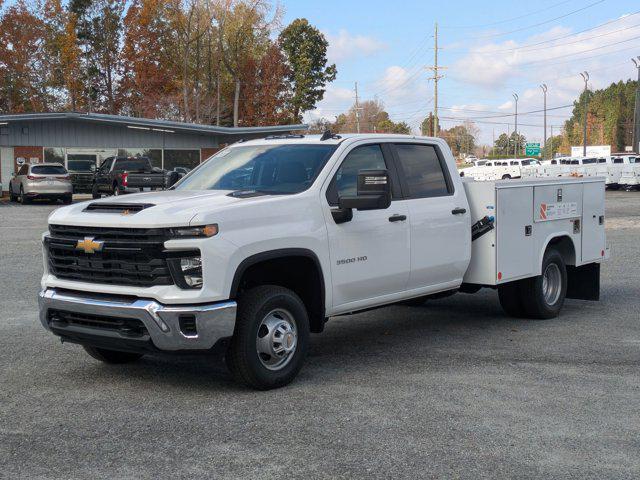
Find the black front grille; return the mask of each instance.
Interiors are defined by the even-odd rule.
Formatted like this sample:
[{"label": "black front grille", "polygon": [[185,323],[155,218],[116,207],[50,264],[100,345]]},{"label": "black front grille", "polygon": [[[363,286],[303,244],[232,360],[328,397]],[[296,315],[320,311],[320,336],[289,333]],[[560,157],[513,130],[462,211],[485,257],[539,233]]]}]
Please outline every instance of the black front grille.
[{"label": "black front grille", "polygon": [[138,319],[132,318],[123,318],[81,313],[50,309],[47,318],[49,326],[53,329],[64,329],[70,327],[79,327],[114,332],[126,337],[135,338],[147,337],[149,333],[143,322]]},{"label": "black front grille", "polygon": [[[168,254],[164,249],[164,242],[167,238],[166,232],[162,229],[109,228],[105,227],[85,227],[49,225],[50,236],[45,237],[50,272],[58,278],[95,283],[147,287],[159,285],[169,285],[174,284],[167,263]],[[87,240],[99,242],[96,251],[90,252],[78,248],[78,243]]]}]

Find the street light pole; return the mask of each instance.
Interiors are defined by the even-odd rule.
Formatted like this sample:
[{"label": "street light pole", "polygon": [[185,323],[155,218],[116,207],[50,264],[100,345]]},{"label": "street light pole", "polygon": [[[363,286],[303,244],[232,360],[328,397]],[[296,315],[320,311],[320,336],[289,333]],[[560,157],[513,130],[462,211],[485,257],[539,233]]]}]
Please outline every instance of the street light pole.
[{"label": "street light pole", "polygon": [[515,93],[513,93],[513,97],[515,101],[515,126],[514,131],[515,135],[514,154],[515,158],[518,158],[519,137],[518,134],[518,102],[519,96]]},{"label": "street light pole", "polygon": [[587,126],[588,104],[588,95],[587,97],[589,74],[585,71],[580,74],[584,81],[585,85],[584,91],[585,95],[584,115],[583,122],[583,156],[586,157],[587,155]]},{"label": "street light pole", "polygon": [[544,118],[543,125],[544,123],[543,129],[544,127],[543,140],[543,149],[544,147],[543,154],[543,158],[545,158],[544,151],[546,150],[547,134],[547,92],[548,88],[546,84],[544,84],[540,85],[541,90],[542,88],[544,99]]},{"label": "street light pole", "polygon": [[637,70],[638,79],[636,88],[636,92],[634,114],[633,132],[632,141],[632,150],[636,153],[640,153],[640,55],[635,58],[631,58]]}]

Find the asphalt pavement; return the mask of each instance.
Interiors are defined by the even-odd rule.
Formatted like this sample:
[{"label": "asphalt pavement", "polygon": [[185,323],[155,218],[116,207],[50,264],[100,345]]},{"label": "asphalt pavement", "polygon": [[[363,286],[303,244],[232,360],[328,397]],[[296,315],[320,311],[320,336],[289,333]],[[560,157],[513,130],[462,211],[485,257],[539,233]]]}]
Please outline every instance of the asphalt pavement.
[{"label": "asphalt pavement", "polygon": [[234,384],[219,357],[146,357],[136,364],[107,366],[90,358],[78,345],[64,344],[41,327],[37,318],[37,295],[42,270],[41,237],[49,213],[58,206],[0,204],[0,478],[131,479],[182,478],[534,478],[619,479],[640,477],[640,192],[607,192],[607,232],[612,258],[603,265],[601,302],[567,301],[560,318],[544,321],[511,320],[503,314],[494,290],[427,302],[424,307],[395,306],[331,320],[323,334],[313,336],[308,362],[294,383],[276,391],[256,392]]}]

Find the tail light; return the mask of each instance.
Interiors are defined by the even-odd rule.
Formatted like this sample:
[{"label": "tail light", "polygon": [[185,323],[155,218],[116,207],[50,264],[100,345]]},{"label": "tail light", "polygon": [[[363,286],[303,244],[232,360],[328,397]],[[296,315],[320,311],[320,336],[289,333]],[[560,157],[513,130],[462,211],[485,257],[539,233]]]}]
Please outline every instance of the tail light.
[{"label": "tail light", "polygon": [[127,183],[128,173],[123,173],[121,174],[122,186],[126,187],[127,185]]},{"label": "tail light", "polygon": [[31,175],[27,175],[27,179],[33,181],[42,181],[46,179],[43,177],[38,177]]}]

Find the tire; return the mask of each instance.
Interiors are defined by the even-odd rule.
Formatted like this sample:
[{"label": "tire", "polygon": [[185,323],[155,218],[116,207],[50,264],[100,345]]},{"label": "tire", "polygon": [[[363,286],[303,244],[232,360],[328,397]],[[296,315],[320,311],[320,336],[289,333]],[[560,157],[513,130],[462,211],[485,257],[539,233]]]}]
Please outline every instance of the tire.
[{"label": "tire", "polygon": [[98,186],[95,182],[92,187],[92,191],[91,191],[93,200],[94,199],[100,199],[101,197],[101,195],[98,189]]},{"label": "tire", "polygon": [[512,282],[504,284],[498,286],[498,295],[501,306],[506,314],[511,317],[518,318],[522,318],[524,314],[524,307],[522,303],[522,296],[520,288],[520,281]]},{"label": "tire", "polygon": [[[291,382],[302,368],[307,353],[309,338],[309,322],[306,307],[298,296],[291,290],[278,286],[267,285],[254,288],[243,293],[238,300],[238,309],[234,334],[231,340],[226,357],[228,366],[236,381],[256,389],[265,390],[281,387]],[[281,350],[278,354],[274,355],[273,347],[279,345]],[[289,342],[289,353],[285,348],[285,342]]]},{"label": "tire", "polygon": [[521,299],[525,317],[535,319],[549,319],[557,317],[563,305],[567,290],[567,275],[565,263],[560,253],[553,248],[548,248],[544,256],[541,269],[542,275],[522,280],[519,287],[521,292]]},{"label": "tire", "polygon": [[9,184],[9,196],[10,202],[16,202],[16,197],[13,193],[12,188],[10,182]]},{"label": "tire", "polygon": [[508,174],[506,174],[502,176],[503,181],[504,180],[507,179],[511,179],[512,177]]},{"label": "tire", "polygon": [[110,364],[121,364],[130,363],[138,360],[144,355],[138,353],[117,351],[83,345],[84,350],[93,358],[102,362]]},{"label": "tire", "polygon": [[115,196],[119,196],[120,194],[120,192],[117,183],[114,183],[113,186],[112,191],[112,195]]},{"label": "tire", "polygon": [[22,186],[20,186],[20,190],[19,194],[18,201],[20,204],[25,205],[29,203],[29,199],[24,195],[24,191]]},{"label": "tire", "polygon": [[73,199],[72,194],[68,194],[63,197],[62,200],[65,205],[68,205],[72,203]]}]

